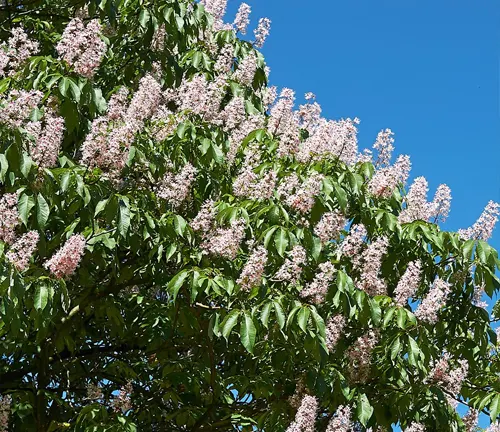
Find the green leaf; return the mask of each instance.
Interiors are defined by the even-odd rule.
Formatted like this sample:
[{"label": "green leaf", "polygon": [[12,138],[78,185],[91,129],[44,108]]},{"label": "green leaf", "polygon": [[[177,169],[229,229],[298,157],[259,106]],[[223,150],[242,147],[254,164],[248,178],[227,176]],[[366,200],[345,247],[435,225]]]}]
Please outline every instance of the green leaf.
[{"label": "green leaf", "polygon": [[36,208],[38,226],[42,229],[44,228],[48,220],[50,212],[50,209],[48,204],[42,194],[38,194],[37,197],[37,210]]},{"label": "green leaf", "polygon": [[274,301],[273,303],[276,317],[279,325],[282,330],[285,326],[286,318],[285,314],[281,305],[278,301]]},{"label": "green leaf", "polygon": [[240,333],[240,337],[242,343],[249,353],[253,354],[253,349],[255,344],[256,334],[256,329],[251,316],[249,312],[245,310],[244,315],[244,319],[241,324]]},{"label": "green leaf", "polygon": [[307,324],[309,319],[310,313],[310,309],[306,307],[302,307],[298,313],[297,317],[297,321],[299,325],[299,326],[305,333],[307,330]]},{"label": "green leaf", "polygon": [[109,198],[99,201],[95,208],[94,215],[94,217],[100,214],[104,209],[109,201]]},{"label": "green leaf", "polygon": [[262,309],[261,316],[261,321],[265,328],[268,328],[268,323],[270,315],[272,304],[271,302],[267,302]]},{"label": "green leaf", "polygon": [[33,196],[28,196],[27,194],[23,193],[22,193],[19,198],[18,203],[18,209],[20,218],[24,225],[27,225],[29,216],[31,210],[35,205],[35,201]]},{"label": "green leaf", "polygon": [[390,351],[391,353],[391,359],[394,360],[398,355],[401,349],[401,345],[399,337],[397,337],[391,345]]},{"label": "green leaf", "polygon": [[66,77],[62,77],[60,81],[59,82],[59,90],[61,94],[63,97],[67,97],[67,93],[70,85],[70,79]]},{"label": "green leaf", "polygon": [[139,17],[139,22],[142,27],[145,28],[147,27],[148,23],[150,20],[150,14],[148,10],[144,8],[144,9],[141,10]]},{"label": "green leaf", "polygon": [[315,323],[315,325],[319,335],[324,338],[325,338],[326,328],[325,323],[323,319],[319,314],[314,306],[310,306],[310,308],[311,314]]},{"label": "green leaf", "polygon": [[121,199],[119,201],[119,214],[118,227],[118,231],[122,237],[126,237],[128,231],[130,227],[130,210],[125,200]]},{"label": "green leaf", "polygon": [[5,182],[5,178],[9,165],[9,164],[5,155],[4,154],[0,154],[0,182]]},{"label": "green leaf", "polygon": [[190,271],[186,270],[182,270],[171,279],[167,286],[167,291],[173,296],[173,300],[175,301],[179,291]]},{"label": "green leaf", "polygon": [[224,338],[225,338],[227,342],[232,330],[237,323],[240,315],[240,310],[238,309],[234,309],[229,312],[229,313],[224,319],[221,325],[222,329],[222,334]]},{"label": "green leaf", "polygon": [[500,394],[497,393],[489,406],[490,413],[490,417],[492,422],[495,422],[500,411]]},{"label": "green leaf", "polygon": [[365,394],[363,394],[358,397],[358,400],[356,412],[358,420],[362,423],[363,426],[366,426],[372,415],[374,410]]},{"label": "green leaf", "polygon": [[35,294],[34,301],[34,305],[35,309],[40,310],[38,311],[44,310],[47,305],[49,292],[47,286],[44,284],[42,284],[37,287]]},{"label": "green leaf", "polygon": [[275,245],[279,255],[283,257],[286,250],[288,246],[289,242],[288,238],[288,234],[286,230],[282,228],[281,228],[276,232],[275,239]]}]

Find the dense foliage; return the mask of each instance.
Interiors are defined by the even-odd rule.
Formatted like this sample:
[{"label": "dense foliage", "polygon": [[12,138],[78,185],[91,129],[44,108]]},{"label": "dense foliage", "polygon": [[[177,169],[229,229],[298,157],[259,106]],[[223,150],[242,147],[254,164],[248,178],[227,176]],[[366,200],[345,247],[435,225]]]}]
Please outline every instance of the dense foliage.
[{"label": "dense foliage", "polygon": [[[419,176],[405,193],[410,167],[409,157],[401,156],[392,164],[393,140],[391,130],[380,131],[372,151],[359,152],[356,136],[358,119],[325,120],[313,94],[294,112],[294,91],[268,87],[268,71],[259,50],[269,32],[269,20],[261,19],[250,43],[237,37],[247,31],[249,7],[243,4],[233,25],[224,24],[225,1],[111,0],[6,0],[1,8],[0,104],[0,429],[16,431],[226,431],[230,430],[303,431],[390,430],[397,423],[406,431],[474,431],[478,412],[491,416],[491,431],[499,431],[500,392],[497,338],[480,297],[498,293],[498,253],[486,243],[496,221],[499,206],[490,202],[475,225],[458,233],[442,231],[438,225],[449,214],[450,190],[440,185],[432,202],[427,202],[427,181]],[[471,408],[464,419],[456,412],[458,402]]]}]

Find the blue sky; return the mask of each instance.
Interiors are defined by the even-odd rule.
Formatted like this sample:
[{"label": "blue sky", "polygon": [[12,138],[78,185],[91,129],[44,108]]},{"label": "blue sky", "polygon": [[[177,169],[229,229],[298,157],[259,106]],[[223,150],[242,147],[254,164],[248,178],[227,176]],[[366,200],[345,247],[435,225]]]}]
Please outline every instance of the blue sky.
[{"label": "blue sky", "polygon": [[[500,2],[491,0],[404,0],[315,0],[306,2],[295,0],[246,0],[252,7],[252,29],[259,17],[266,16],[272,20],[271,34],[264,47],[263,52],[271,69],[270,82],[275,85],[293,88],[299,96],[309,91],[315,93],[326,118],[356,117],[361,119],[359,138],[360,148],[371,147],[380,128],[391,128],[395,133],[396,154],[410,154],[413,163],[412,176],[426,176],[430,185],[430,199],[439,183],[447,183],[451,188],[453,197],[451,214],[444,228],[453,230],[473,224],[490,199],[500,202],[500,173],[497,168],[500,152]],[[226,21],[231,21],[241,0],[230,0]],[[500,226],[491,240],[493,247],[500,248]]]}]

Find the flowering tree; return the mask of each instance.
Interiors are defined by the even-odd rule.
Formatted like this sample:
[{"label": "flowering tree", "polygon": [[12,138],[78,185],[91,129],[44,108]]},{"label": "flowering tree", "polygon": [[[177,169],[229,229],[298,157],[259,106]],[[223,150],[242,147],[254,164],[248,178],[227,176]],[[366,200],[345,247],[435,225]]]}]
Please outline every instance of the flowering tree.
[{"label": "flowering tree", "polygon": [[[474,431],[479,411],[491,416],[490,432],[499,431],[500,390],[496,335],[481,299],[498,291],[498,254],[488,244],[500,207],[491,201],[473,227],[456,233],[439,230],[450,209],[450,189],[443,184],[429,202],[427,180],[418,176],[405,193],[411,165],[408,156],[393,157],[393,133],[381,130],[371,150],[359,152],[356,135],[358,119],[326,120],[311,93],[297,109],[293,90],[268,87],[268,72],[259,50],[269,33],[270,21],[262,18],[248,41],[237,38],[248,33],[250,7],[243,3],[233,24],[224,23],[226,1],[112,0],[87,1],[8,0],[1,7],[3,38],[0,54],[0,429],[16,431],[226,431],[230,430],[303,431],[384,431],[399,423],[405,431]],[[462,419],[456,409],[459,403],[470,408]]]}]

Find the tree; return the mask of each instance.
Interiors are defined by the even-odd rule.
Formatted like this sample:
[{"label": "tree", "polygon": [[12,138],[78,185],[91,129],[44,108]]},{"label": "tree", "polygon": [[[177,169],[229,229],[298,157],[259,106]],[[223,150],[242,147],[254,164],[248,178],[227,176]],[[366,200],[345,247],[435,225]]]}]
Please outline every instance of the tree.
[{"label": "tree", "polygon": [[[411,162],[402,155],[392,164],[393,140],[391,130],[380,131],[372,152],[359,153],[356,135],[358,119],[325,120],[312,93],[296,111],[294,91],[269,87],[264,59],[259,51],[269,31],[270,21],[261,18],[251,43],[237,37],[247,31],[249,7],[243,4],[233,25],[223,23],[225,1],[111,0],[94,1],[8,0],[1,8],[3,39],[0,56],[0,426],[11,431],[184,431],[225,431],[230,430],[309,431],[388,430],[398,422],[408,431],[472,431],[479,410],[497,421],[500,409],[499,365],[493,320],[479,302],[484,292],[491,297],[499,291],[497,252],[487,244],[498,215],[498,205],[490,202],[475,226],[457,233],[442,231],[437,224],[449,214],[450,190],[442,185],[431,203],[427,201],[427,182],[420,176],[405,193]],[[455,409],[459,401],[472,409],[462,420]]]}]

